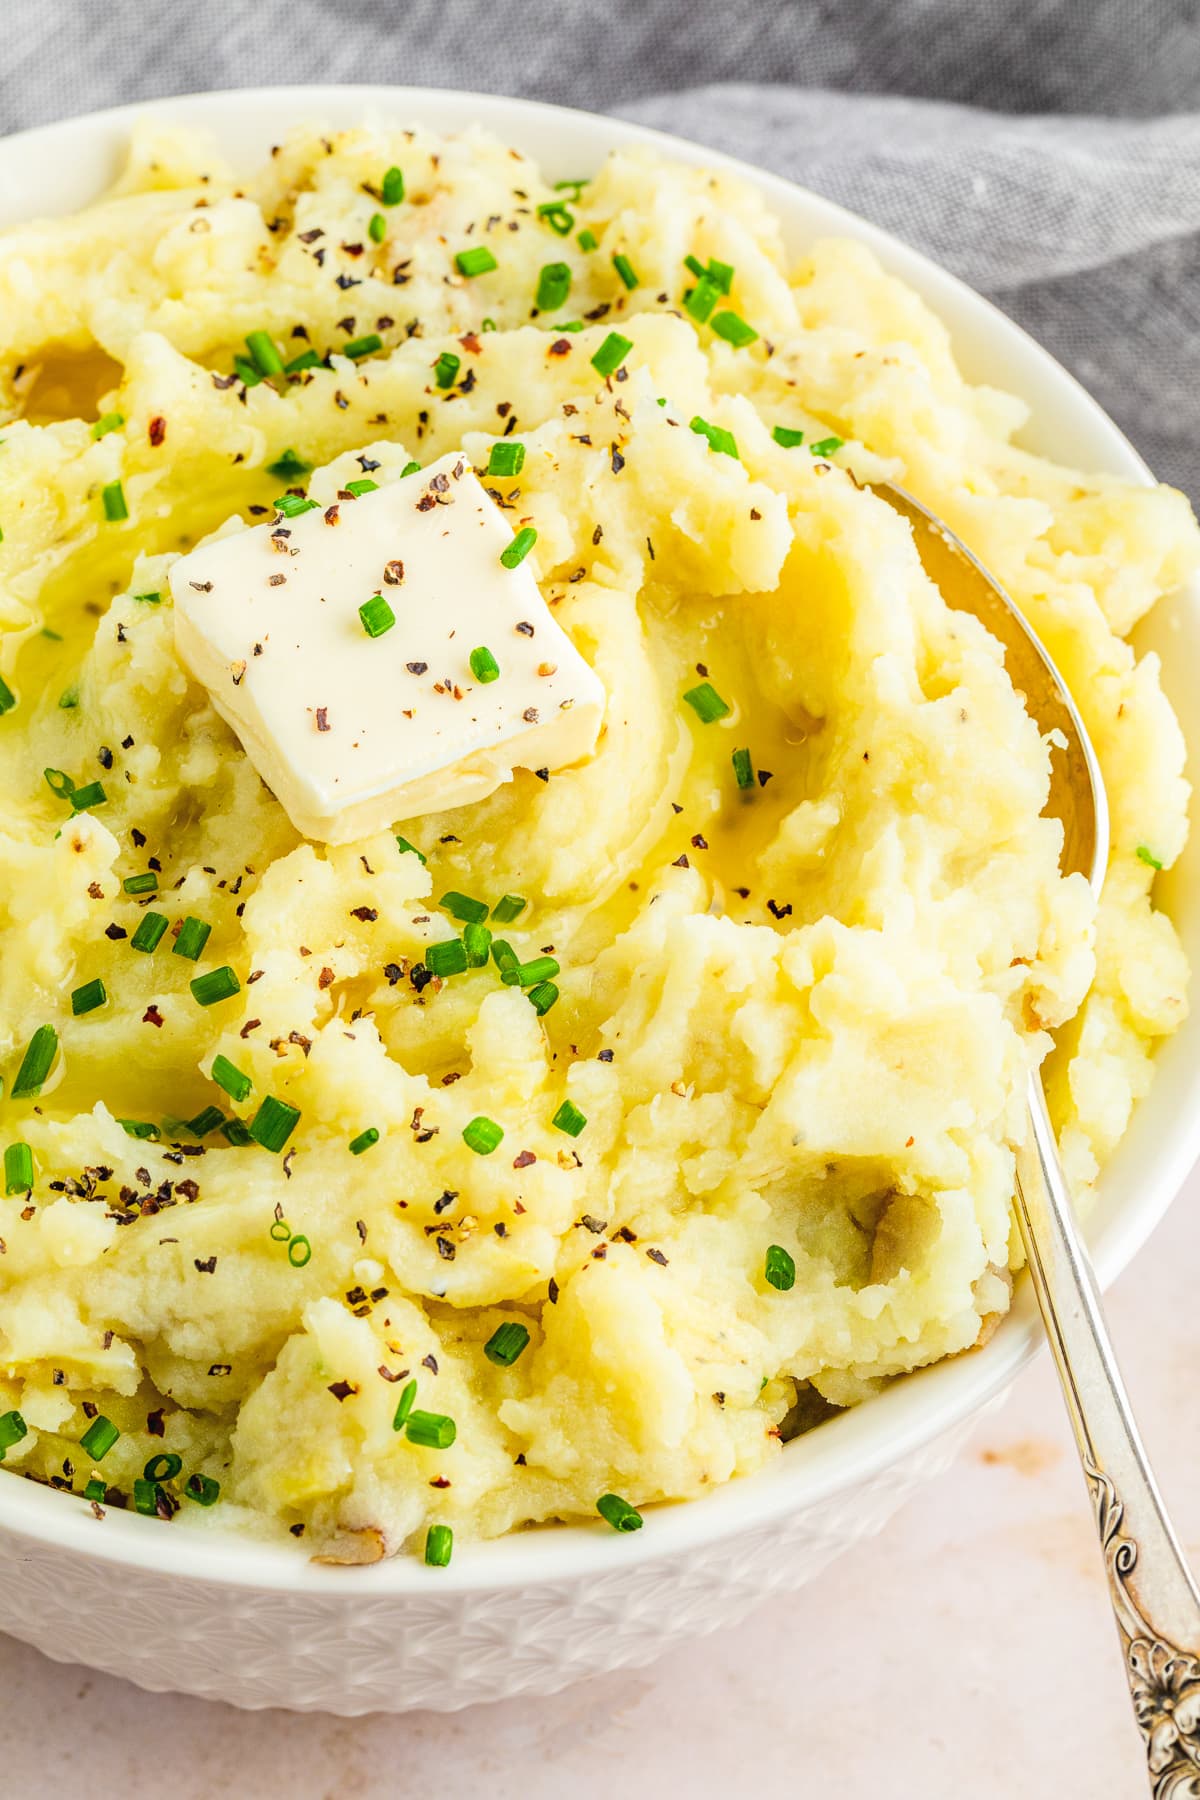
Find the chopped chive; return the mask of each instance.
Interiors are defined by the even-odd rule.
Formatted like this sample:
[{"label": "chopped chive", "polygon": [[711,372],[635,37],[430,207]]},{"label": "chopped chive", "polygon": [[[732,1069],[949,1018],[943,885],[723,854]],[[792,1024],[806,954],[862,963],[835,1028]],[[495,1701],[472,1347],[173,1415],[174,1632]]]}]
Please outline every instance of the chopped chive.
[{"label": "chopped chive", "polygon": [[12,1099],[37,1097],[40,1093],[53,1065],[58,1049],[58,1035],[54,1026],[46,1024],[37,1029],[27,1046],[11,1091]]},{"label": "chopped chive", "polygon": [[504,1135],[503,1129],[494,1121],[483,1115],[474,1117],[463,1129],[462,1136],[464,1142],[479,1155],[490,1155],[498,1146]]},{"label": "chopped chive", "polygon": [[427,856],[408,840],[401,835],[397,835],[395,840],[401,854],[409,853],[414,854],[423,865],[427,863]]},{"label": "chopped chive", "polygon": [[711,320],[711,328],[715,334],[735,347],[744,347],[757,340],[759,333],[738,315],[730,311],[722,311]]},{"label": "chopped chive", "polygon": [[565,191],[570,191],[571,197],[574,203],[579,203],[583,190],[589,185],[591,178],[565,178],[557,181],[553,184],[556,192]]},{"label": "chopped chive", "polygon": [[102,504],[105,517],[108,522],[122,522],[128,520],[129,514],[122,484],[119,479],[104,485],[101,491]]},{"label": "chopped chive", "polygon": [[378,244],[382,242],[387,232],[387,221],[382,212],[376,212],[371,217],[368,224],[368,234],[372,242]]},{"label": "chopped chive", "polygon": [[346,343],[342,348],[342,354],[353,360],[359,360],[380,351],[383,347],[383,341],[379,333],[372,333]]},{"label": "chopped chive", "polygon": [[14,1409],[0,1414],[0,1460],[3,1460],[5,1452],[23,1439],[27,1434],[28,1428],[20,1412]]},{"label": "chopped chive", "polygon": [[194,999],[202,1006],[209,1006],[233,997],[240,991],[240,983],[232,968],[226,965],[193,979],[189,985]]},{"label": "chopped chive", "polygon": [[738,458],[737,444],[733,434],[724,428],[710,424],[697,415],[690,422],[690,429],[705,437],[712,451]]},{"label": "chopped chive", "polygon": [[349,1150],[352,1155],[358,1156],[374,1146],[380,1140],[380,1133],[377,1128],[371,1127],[366,1129],[352,1139],[349,1145]]},{"label": "chopped chive", "polygon": [[525,897],[512,893],[505,893],[492,909],[491,918],[493,922],[504,924],[512,922],[524,911],[528,903]]},{"label": "chopped chive", "polygon": [[494,939],[491,948],[492,959],[503,976],[507,970],[516,969],[519,965],[519,958],[508,942],[502,939]]},{"label": "chopped chive", "polygon": [[424,959],[426,966],[433,975],[443,979],[465,972],[468,966],[466,949],[461,939],[456,938],[432,944],[426,952]]},{"label": "chopped chive", "polygon": [[249,1096],[252,1090],[252,1079],[238,1068],[221,1053],[214,1058],[210,1072],[210,1079],[236,1103],[244,1102]]},{"label": "chopped chive", "polygon": [[582,320],[571,320],[558,323],[549,329],[561,333],[579,333],[585,328]]},{"label": "chopped chive", "polygon": [[584,1129],[587,1123],[586,1117],[570,1100],[564,1100],[553,1116],[552,1125],[559,1130],[573,1137],[578,1137]]},{"label": "chopped chive", "polygon": [[726,296],[730,293],[734,274],[733,266],[711,257],[707,265],[701,264],[695,256],[689,255],[685,260],[685,265],[698,280],[707,279],[716,287],[721,295]]},{"label": "chopped chive", "polygon": [[380,198],[383,205],[393,206],[403,201],[405,194],[404,176],[400,168],[393,164],[385,173],[382,179],[380,190]]},{"label": "chopped chive", "polygon": [[151,1457],[144,1465],[143,1478],[152,1482],[159,1483],[175,1479],[182,1472],[182,1458],[175,1452],[160,1452]]},{"label": "chopped chive", "polygon": [[778,425],[772,428],[772,438],[780,447],[789,448],[799,447],[803,444],[805,435],[803,431]]},{"label": "chopped chive", "polygon": [[488,1359],[499,1367],[510,1367],[515,1363],[530,1343],[530,1333],[524,1325],[516,1321],[506,1321],[499,1326],[484,1346],[484,1352]]},{"label": "chopped chive", "polygon": [[1157,859],[1146,845],[1138,845],[1136,853],[1141,862],[1160,872],[1163,866],[1161,860]]},{"label": "chopped chive", "polygon": [[517,532],[512,541],[500,555],[500,563],[507,569],[515,569],[525,558],[537,540],[537,530],[532,527],[523,527]]},{"label": "chopped chive", "polygon": [[147,911],[129,941],[131,948],[146,953],[154,952],[168,928],[170,921],[165,915],[152,911]]},{"label": "chopped chive", "polygon": [[216,1106],[208,1106],[193,1118],[185,1122],[188,1130],[199,1139],[210,1134],[224,1123],[224,1114]]},{"label": "chopped chive", "polygon": [[401,472],[402,479],[420,471],[422,466],[418,461],[412,460],[407,463]]},{"label": "chopped chive", "polygon": [[491,250],[485,246],[478,246],[457,253],[454,259],[457,270],[464,277],[469,278],[493,271],[499,266]]},{"label": "chopped chive", "polygon": [[417,1410],[409,1412],[405,1425],[405,1433],[408,1440],[421,1446],[441,1450],[449,1449],[456,1440],[456,1426],[454,1420],[448,1416]]},{"label": "chopped chive", "polygon": [[740,748],[733,751],[731,760],[738,788],[743,790],[752,789],[754,785],[754,771],[750,752],[748,748]]},{"label": "chopped chive", "polygon": [[437,904],[456,919],[463,923],[483,923],[489,917],[487,904],[453,890],[444,894]]},{"label": "chopped chive", "polygon": [[293,518],[316,508],[317,502],[303,495],[286,493],[276,498],[273,503],[275,511],[285,517]]},{"label": "chopped chive", "polygon": [[599,1497],[596,1503],[596,1511],[616,1530],[623,1533],[631,1532],[643,1527],[643,1516],[632,1505],[616,1494],[608,1493]]},{"label": "chopped chive", "polygon": [[461,358],[451,352],[443,352],[438,357],[434,365],[435,382],[439,389],[448,389],[454,386],[461,364]]},{"label": "chopped chive", "polygon": [[780,1291],[790,1291],[795,1284],[796,1270],[794,1260],[787,1250],[778,1245],[770,1245],[767,1250],[765,1259],[764,1276],[768,1284]]},{"label": "chopped chive", "polygon": [[486,316],[481,320],[480,327],[481,332],[493,332],[498,329],[495,320],[488,316]]},{"label": "chopped chive", "polygon": [[283,373],[284,366],[282,357],[268,332],[260,329],[247,333],[245,341],[256,367],[265,378]]},{"label": "chopped chive", "polygon": [[578,234],[577,241],[581,249],[587,252],[594,251],[597,247],[598,241],[593,233],[588,227]]},{"label": "chopped chive", "polygon": [[285,374],[292,375],[320,366],[322,359],[316,351],[310,347],[299,354],[285,365]]},{"label": "chopped chive", "polygon": [[519,475],[524,465],[526,451],[523,443],[512,440],[497,441],[491,446],[487,471],[487,475],[505,477]]},{"label": "chopped chive", "polygon": [[380,594],[376,594],[358,609],[361,623],[367,636],[373,639],[378,638],[390,631],[396,624],[396,616],[388,601]]},{"label": "chopped chive", "polygon": [[138,895],[157,891],[158,883],[157,875],[153,872],[146,872],[123,879],[122,890],[128,895]]},{"label": "chopped chive", "polygon": [[118,1428],[102,1413],[92,1421],[80,1440],[80,1447],[88,1458],[94,1462],[102,1461],[118,1440],[121,1434]]},{"label": "chopped chive", "polygon": [[312,1257],[312,1249],[310,1241],[305,1234],[295,1234],[290,1238],[287,1248],[287,1257],[291,1266],[296,1268],[305,1267]]},{"label": "chopped chive", "polygon": [[78,708],[80,700],[80,691],[77,684],[72,684],[62,692],[57,703],[60,710],[72,710]]},{"label": "chopped chive", "polygon": [[628,257],[620,253],[614,255],[612,259],[615,270],[626,288],[632,290],[638,287],[639,279]]},{"label": "chopped chive", "polygon": [[565,302],[571,290],[572,273],[569,265],[564,262],[555,262],[544,265],[540,270],[535,299],[536,308],[541,312],[557,311]]},{"label": "chopped chive", "polygon": [[[295,482],[298,478],[311,472],[314,465],[303,458],[293,449],[287,448],[281,454],[278,459],[266,466],[266,472],[286,482]],[[289,371],[294,365],[288,364]]]},{"label": "chopped chive", "polygon": [[13,1143],[6,1148],[4,1155],[5,1195],[9,1197],[29,1192],[32,1188],[34,1179],[34,1165],[31,1147],[24,1143]]},{"label": "chopped chive", "polygon": [[344,492],[358,498],[369,492],[378,490],[378,484],[367,477],[345,483]]},{"label": "chopped chive", "polygon": [[490,684],[500,676],[500,668],[492,652],[485,646],[479,646],[471,650],[468,661],[472,674],[481,685]]},{"label": "chopped chive", "polygon": [[188,916],[184,921],[172,947],[172,953],[183,957],[194,962],[198,960],[211,934],[212,926],[198,917]]},{"label": "chopped chive", "polygon": [[732,709],[707,680],[684,692],[683,700],[690,705],[703,723],[711,723],[727,717]]},{"label": "chopped chive", "polygon": [[547,981],[560,972],[560,964],[552,957],[543,955],[523,964],[518,965],[516,969],[505,971],[502,976],[505,985],[518,985],[524,988],[536,987],[540,982]]},{"label": "chopped chive", "polygon": [[235,354],[232,359],[232,366],[233,372],[246,388],[251,388],[260,384],[263,378],[257,366],[250,360],[239,354]]},{"label": "chopped chive", "polygon": [[99,1503],[105,1501],[107,1494],[107,1486],[103,1478],[93,1478],[86,1483],[83,1492],[83,1497],[90,1502]]},{"label": "chopped chive", "polygon": [[57,797],[69,800],[76,788],[72,778],[63,771],[47,767],[43,772],[44,778],[51,790]]},{"label": "chopped chive", "polygon": [[264,1099],[248,1127],[252,1138],[264,1148],[274,1153],[279,1153],[290,1138],[301,1116],[299,1109],[268,1094]]},{"label": "chopped chive", "polygon": [[253,1142],[249,1132],[243,1121],[235,1117],[226,1119],[220,1128],[223,1135],[231,1146],[243,1147]]},{"label": "chopped chive", "polygon": [[610,332],[591,359],[591,364],[601,376],[607,377],[613,374],[621,365],[633,346],[632,341],[617,332]]},{"label": "chopped chive", "polygon": [[492,936],[490,929],[484,925],[476,923],[469,923],[464,926],[462,938],[468,968],[484,967],[488,962]]},{"label": "chopped chive", "polygon": [[135,1478],[132,1484],[133,1496],[135,1510],[144,1517],[158,1517],[160,1496],[163,1492],[160,1487],[144,1478]]},{"label": "chopped chive", "polygon": [[118,411],[111,411],[97,418],[91,429],[91,434],[94,440],[98,440],[110,433],[121,428],[125,424],[124,416]]},{"label": "chopped chive", "polygon": [[451,1527],[440,1524],[434,1524],[429,1527],[426,1538],[424,1553],[425,1565],[436,1567],[445,1567],[450,1563],[453,1549],[453,1532]]},{"label": "chopped chive", "polygon": [[17,704],[17,698],[13,691],[1,677],[0,680],[0,716],[14,709]]},{"label": "chopped chive", "polygon": [[288,1243],[292,1235],[291,1229],[286,1220],[280,1217],[276,1217],[270,1226],[269,1235],[272,1241]]},{"label": "chopped chive", "polygon": [[202,1506],[209,1507],[216,1502],[220,1494],[220,1483],[216,1480],[196,1471],[188,1477],[183,1490],[187,1497]]},{"label": "chopped chive", "polygon": [[684,309],[698,324],[707,322],[720,296],[719,288],[706,273],[686,295],[683,302]]},{"label": "chopped chive", "polygon": [[574,216],[567,206],[561,202],[547,202],[537,206],[537,216],[545,222],[557,235],[568,236],[576,225]]},{"label": "chopped chive", "polygon": [[830,436],[810,445],[810,451],[813,456],[822,457],[827,457],[831,455],[844,445],[844,440],[836,436]]},{"label": "chopped chive", "polygon": [[164,597],[162,591],[148,591],[131,595],[131,597],[135,603],[154,606],[160,605]]},{"label": "chopped chive", "polygon": [[83,1016],[107,1004],[108,996],[103,980],[98,977],[75,989],[71,995],[72,1012],[74,1016]]},{"label": "chopped chive", "polygon": [[393,1420],[393,1430],[398,1432],[403,1429],[412,1410],[418,1388],[417,1380],[413,1379],[406,1384],[401,1393]]},{"label": "chopped chive", "polygon": [[116,1121],[128,1136],[136,1140],[151,1141],[157,1141],[161,1135],[160,1128],[152,1122],[121,1118]]},{"label": "chopped chive", "polygon": [[107,802],[107,793],[101,782],[94,781],[72,791],[70,798],[73,812],[77,813],[86,811]]},{"label": "chopped chive", "polygon": [[544,981],[527,991],[527,996],[539,1018],[550,1010],[560,997],[559,990],[553,981]]}]

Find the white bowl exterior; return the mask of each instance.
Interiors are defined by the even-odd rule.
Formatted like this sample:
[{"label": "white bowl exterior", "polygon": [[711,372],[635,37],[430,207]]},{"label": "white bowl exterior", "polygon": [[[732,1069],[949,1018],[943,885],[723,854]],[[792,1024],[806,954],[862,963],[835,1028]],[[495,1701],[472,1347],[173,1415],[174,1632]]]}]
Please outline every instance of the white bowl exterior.
[{"label": "white bowl exterior", "polygon": [[[762,1595],[808,1582],[836,1555],[879,1528],[917,1487],[946,1468],[981,1413],[1002,1394],[1041,1338],[1032,1297],[1025,1290],[987,1347],[910,1377],[789,1446],[771,1469],[686,1505],[656,1509],[633,1538],[598,1527],[552,1527],[457,1551],[451,1568],[435,1571],[404,1557],[365,1569],[323,1569],[294,1549],[236,1536],[213,1525],[168,1527],[110,1510],[101,1524],[81,1500],[0,1477],[0,1627],[60,1660],[83,1661],[159,1690],[182,1691],[250,1707],[287,1706],[348,1714],[425,1707],[447,1710],[520,1692],[551,1692],[588,1673],[648,1662],[675,1640],[735,1622]],[[926,298],[947,324],[967,376],[1022,395],[1031,406],[1030,447],[1075,465],[1147,480],[1145,465],[1095,402],[1034,341],[954,278],[883,232],[813,194],[694,145],[606,118],[504,98],[413,88],[270,88],[187,97],[88,116],[0,141],[0,226],[88,204],[117,176],[130,124],[149,113],[208,130],[238,167],[254,164],[291,126],[316,120],[338,128],[366,121],[460,130],[478,123],[526,150],[557,178],[593,169],[614,146],[645,143],[685,161],[732,167],[764,191],[793,249],[828,234],[857,237]],[[1152,1087],[1104,1176],[1088,1233],[1101,1282],[1112,1280],[1158,1223],[1200,1150],[1200,1015],[1162,1050]],[[1159,608],[1138,634],[1138,648],[1162,655],[1165,685],[1189,740],[1200,741],[1200,689],[1187,676],[1200,662],[1200,591],[1191,588]],[[1200,962],[1200,842],[1194,841],[1163,887],[1193,963]]]}]

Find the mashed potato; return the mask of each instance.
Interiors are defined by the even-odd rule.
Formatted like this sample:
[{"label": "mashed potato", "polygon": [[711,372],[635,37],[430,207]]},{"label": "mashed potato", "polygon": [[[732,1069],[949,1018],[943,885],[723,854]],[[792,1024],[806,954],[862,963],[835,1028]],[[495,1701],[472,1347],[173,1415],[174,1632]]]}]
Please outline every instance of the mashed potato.
[{"label": "mashed potato", "polygon": [[[1154,1043],[1183,1019],[1186,967],[1150,886],[1186,837],[1183,745],[1151,656],[1136,662],[1125,634],[1196,563],[1197,531],[1182,496],[1060,470],[1014,446],[1021,406],[962,380],[938,319],[855,243],[817,243],[793,266],[762,201],[733,178],[620,152],[577,192],[555,192],[529,161],[487,136],[300,132],[244,187],[192,136],[139,134],[117,191],[79,217],[17,228],[0,246],[0,530],[0,1142],[11,1148],[0,1212],[0,1437],[7,1469],[112,1503],[291,1532],[314,1552],[357,1561],[421,1545],[431,1523],[467,1538],[594,1512],[608,1491],[635,1505],[698,1493],[777,1457],[784,1437],[917,1366],[969,1349],[1006,1306],[1017,1253],[1009,1210],[1027,1071],[1046,1057],[1064,1161],[1083,1197],[1149,1081]],[[514,523],[534,525],[540,590],[609,696],[597,754],[546,779],[524,771],[485,801],[335,849],[304,842],[175,655],[167,575],[172,558],[234,517],[253,524],[287,485],[327,499],[354,474],[381,481],[460,446],[482,471],[498,438],[525,445],[521,474],[487,481]],[[1005,582],[1066,673],[1100,754],[1113,810],[1113,859],[1098,916],[1084,878],[1058,875],[1059,826],[1044,816],[1049,754],[984,629],[943,605],[900,518],[850,473],[904,480]],[[521,958],[554,957],[560,998],[543,1016],[490,965],[439,981],[423,958],[461,928],[438,902],[449,891],[528,904],[502,931]],[[266,1096],[300,1110],[284,1151],[247,1140]],[[299,369],[258,381],[243,340],[262,330]],[[30,1040],[55,1055],[39,1096],[13,1096]],[[239,988],[201,1006],[189,982],[228,966]],[[569,271],[570,294],[537,311],[540,270]],[[506,1322],[529,1342],[510,1364],[484,1352]],[[730,710],[707,722],[684,696],[707,681]],[[630,346],[607,379],[591,361],[614,329]],[[250,1082],[242,1100],[210,1079],[218,1055]],[[486,1156],[462,1137],[479,1116],[504,1132]],[[152,911],[170,924],[154,951],[132,941]],[[455,256],[483,245],[496,268],[464,277]],[[71,995],[100,980],[105,1000],[77,1013]],[[406,1404],[445,1425],[395,1429]],[[433,375],[442,352],[460,359],[449,388]]]}]

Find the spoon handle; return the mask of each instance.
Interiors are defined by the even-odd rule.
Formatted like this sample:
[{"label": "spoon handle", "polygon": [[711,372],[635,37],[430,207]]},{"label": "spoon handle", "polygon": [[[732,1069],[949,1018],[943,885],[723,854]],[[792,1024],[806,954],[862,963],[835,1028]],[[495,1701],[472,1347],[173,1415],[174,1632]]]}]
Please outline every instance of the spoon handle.
[{"label": "spoon handle", "polygon": [[1094,1272],[1077,1226],[1039,1076],[1030,1081],[1031,1139],[1017,1159],[1017,1213],[1030,1269],[1089,1488],[1135,1713],[1145,1742],[1152,1795],[1158,1800],[1200,1800],[1200,1597],[1168,1519],[1136,1427],[1105,1322]]}]

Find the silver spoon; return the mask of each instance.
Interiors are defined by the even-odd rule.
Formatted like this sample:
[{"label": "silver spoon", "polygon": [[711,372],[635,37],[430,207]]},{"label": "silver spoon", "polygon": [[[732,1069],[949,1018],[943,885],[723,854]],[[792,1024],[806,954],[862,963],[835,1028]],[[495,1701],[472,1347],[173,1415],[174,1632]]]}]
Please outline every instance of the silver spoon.
[{"label": "silver spoon", "polygon": [[[1134,1710],[1144,1740],[1153,1800],[1200,1800],[1200,1597],[1165,1510],[1140,1439],[1109,1336],[1090,1258],[1074,1217],[1039,1071],[1029,1080],[1030,1133],[1017,1159],[1016,1212],[1031,1273],[1091,1497]],[[949,606],[975,614],[1004,648],[1007,671],[1043,734],[1057,728],[1066,746],[1053,749],[1051,787],[1046,811],[1064,825],[1063,871],[1083,871],[1099,898],[1108,860],[1109,822],[1104,781],[1081,717],[1054,663],[1010,597],[956,536],[908,493],[886,483],[873,489],[910,522],[921,561]]]}]

